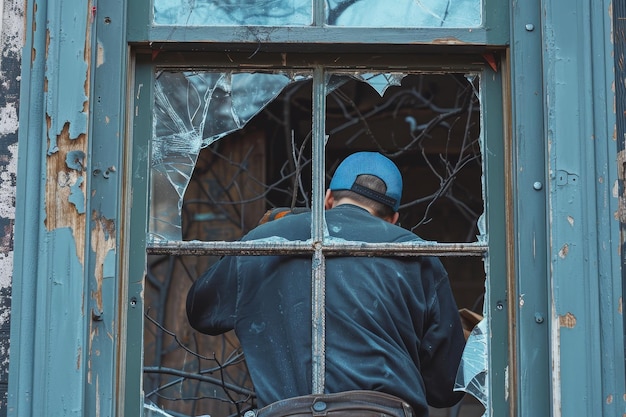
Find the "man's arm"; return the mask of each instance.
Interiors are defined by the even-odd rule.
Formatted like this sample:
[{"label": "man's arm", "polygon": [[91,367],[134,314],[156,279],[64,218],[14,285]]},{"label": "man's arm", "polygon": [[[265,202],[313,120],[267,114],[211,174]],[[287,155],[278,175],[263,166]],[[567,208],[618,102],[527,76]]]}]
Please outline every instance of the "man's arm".
[{"label": "man's arm", "polygon": [[429,326],[423,336],[420,358],[422,375],[426,387],[427,401],[431,406],[440,408],[452,406],[462,399],[464,392],[453,392],[457,372],[465,344],[464,335],[457,306],[452,293],[446,271],[437,283],[436,288],[436,295],[429,309]]},{"label": "man's arm", "polygon": [[186,307],[188,319],[191,326],[200,332],[212,335],[220,334],[233,329],[235,324],[237,300],[237,284],[236,257],[225,256],[194,282],[187,295]]}]

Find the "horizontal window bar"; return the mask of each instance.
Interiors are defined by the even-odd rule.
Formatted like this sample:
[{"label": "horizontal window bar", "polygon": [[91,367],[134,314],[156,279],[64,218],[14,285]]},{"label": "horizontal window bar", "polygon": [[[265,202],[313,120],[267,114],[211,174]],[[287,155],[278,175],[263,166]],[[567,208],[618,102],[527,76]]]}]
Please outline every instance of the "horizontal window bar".
[{"label": "horizontal window bar", "polygon": [[312,241],[274,242],[261,241],[233,242],[213,241],[209,242],[191,241],[168,241],[149,243],[146,249],[148,254],[155,255],[184,255],[201,256],[214,255],[218,256],[227,255],[278,255],[311,254],[315,251],[316,245],[321,246],[325,256],[454,256],[481,256],[488,252],[488,245],[484,243],[453,243],[419,242],[391,243],[337,242],[313,243]]}]

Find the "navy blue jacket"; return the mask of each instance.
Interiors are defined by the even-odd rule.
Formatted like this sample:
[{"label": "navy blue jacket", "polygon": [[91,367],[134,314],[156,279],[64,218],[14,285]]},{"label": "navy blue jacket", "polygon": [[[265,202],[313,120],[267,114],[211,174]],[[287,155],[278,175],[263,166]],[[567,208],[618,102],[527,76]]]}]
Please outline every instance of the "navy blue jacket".
[{"label": "navy blue jacket", "polygon": [[[428,404],[435,407],[449,407],[459,401],[463,394],[453,391],[455,377],[465,342],[456,304],[453,298],[446,272],[438,259],[430,257],[327,257],[326,262],[326,392],[330,393],[356,389],[381,391],[400,397],[412,405],[417,416],[428,416]],[[312,393],[311,361],[311,255],[301,256],[225,256],[193,284],[187,299],[187,313],[191,325],[200,332],[215,335],[234,329],[241,343],[258,399],[259,408],[277,400]],[[384,221],[353,205],[343,204],[325,212],[329,232],[332,237],[361,242],[404,242],[420,239],[413,233]],[[311,213],[301,213],[264,224],[251,231],[243,240],[250,240],[278,236],[291,240],[307,240],[311,236]]]}]

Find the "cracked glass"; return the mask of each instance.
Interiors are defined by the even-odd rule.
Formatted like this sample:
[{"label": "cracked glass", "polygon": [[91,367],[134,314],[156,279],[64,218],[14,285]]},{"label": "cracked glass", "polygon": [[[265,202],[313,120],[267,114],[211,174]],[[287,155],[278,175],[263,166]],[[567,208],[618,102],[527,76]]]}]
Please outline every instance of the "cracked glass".
[{"label": "cracked glass", "polygon": [[[400,225],[428,241],[444,243],[474,243],[488,240],[484,223],[483,160],[479,74],[354,71],[326,71],[323,79],[326,96],[323,116],[314,103],[315,81],[311,71],[176,71],[163,69],[157,71],[150,157],[151,182],[150,238],[155,241],[236,241],[261,222],[271,221],[280,215],[269,209],[311,210],[313,167],[314,120],[323,119],[326,167],[323,181],[326,186],[340,161],[354,151],[377,150],[393,160],[400,167],[405,183],[400,209]],[[182,307],[186,290],[193,280],[219,257],[182,255],[172,256],[151,255],[148,259],[145,298],[146,309],[144,383],[147,408],[163,415],[232,415],[254,406],[255,394],[236,335],[230,333],[218,338],[190,332]],[[469,393],[460,410],[488,416],[486,374],[488,320],[483,320],[470,337],[456,389]],[[442,256],[458,306],[482,315],[487,272],[482,256]]]},{"label": "cracked glass", "polygon": [[[482,0],[397,0],[392,3],[376,0],[328,0],[323,3],[325,20],[325,24],[333,26],[372,27],[394,27],[455,28],[476,27],[480,26],[482,17]],[[154,0],[154,23],[158,25],[199,26],[304,26],[312,24],[313,7],[322,3],[309,0],[265,0],[261,1],[243,0],[218,1],[214,0]]]},{"label": "cracked glass", "polygon": [[199,152],[217,140],[240,129],[282,91],[285,86],[306,79],[305,75],[282,73],[195,72],[176,72],[162,71],[156,76],[153,136],[151,142],[151,187],[153,199],[150,212],[149,237],[153,240],[181,240],[181,212],[183,198],[196,164]]}]

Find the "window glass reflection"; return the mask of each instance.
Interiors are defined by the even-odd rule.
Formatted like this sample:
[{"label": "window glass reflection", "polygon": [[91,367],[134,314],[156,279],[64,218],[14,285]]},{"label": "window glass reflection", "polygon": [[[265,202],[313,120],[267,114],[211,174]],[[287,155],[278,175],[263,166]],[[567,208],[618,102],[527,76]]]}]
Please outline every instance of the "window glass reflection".
[{"label": "window glass reflection", "polygon": [[269,26],[309,25],[312,21],[312,0],[193,0],[154,0],[154,23],[158,25],[207,26],[248,25]]},{"label": "window glass reflection", "polygon": [[[378,0],[326,0],[324,4],[325,24],[333,26],[372,27],[389,27],[460,28],[480,26],[482,15],[482,0],[397,0],[391,3]],[[301,26],[311,25],[314,5],[312,0],[163,0],[154,0],[154,23],[158,25],[201,26]]]},{"label": "window glass reflection", "polygon": [[478,27],[481,23],[481,11],[482,7],[481,0],[397,0],[389,3],[377,0],[327,0],[326,21],[328,25],[360,27],[398,27],[451,28]]}]

